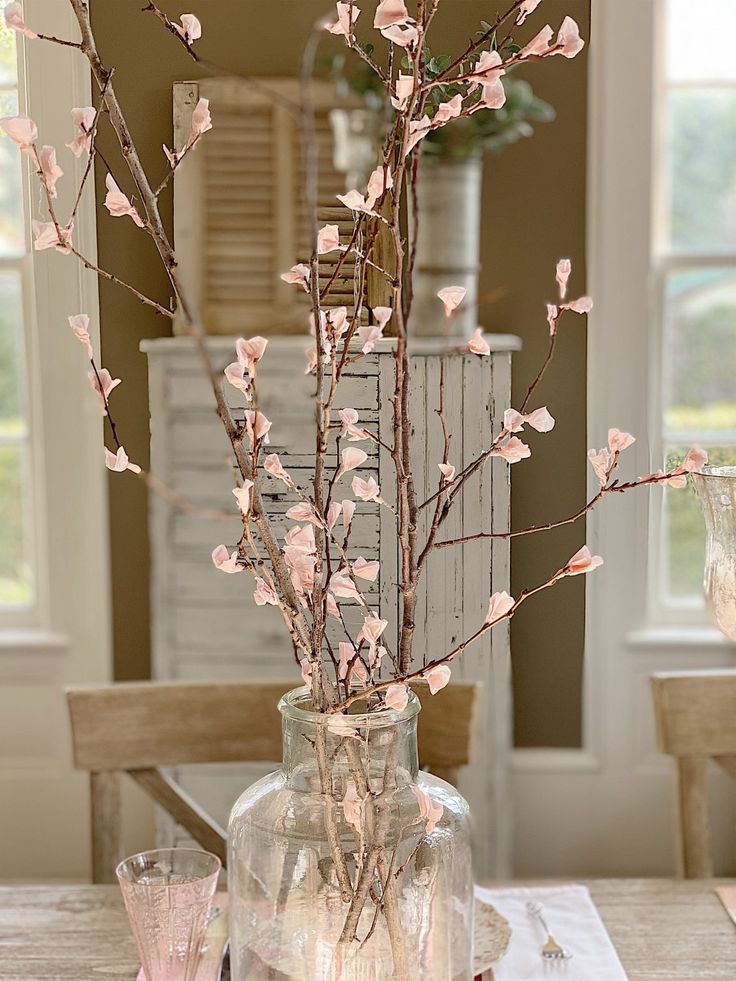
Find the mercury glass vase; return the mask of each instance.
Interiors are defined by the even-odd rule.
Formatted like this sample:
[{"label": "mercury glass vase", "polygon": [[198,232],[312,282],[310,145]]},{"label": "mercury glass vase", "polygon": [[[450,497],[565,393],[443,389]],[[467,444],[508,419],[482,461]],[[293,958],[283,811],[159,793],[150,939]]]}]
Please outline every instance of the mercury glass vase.
[{"label": "mercury glass vase", "polygon": [[709,467],[692,475],[704,516],[706,528],[706,553],[704,579],[704,587],[708,608],[715,623],[728,638],[736,643],[736,466],[723,467]]},{"label": "mercury glass vase", "polygon": [[418,769],[416,733],[419,701],[412,693],[405,709],[338,718],[314,712],[308,690],[304,688],[290,692],[280,701],[283,731],[283,762],[281,768],[252,785],[234,805],[229,824],[229,883],[232,981],[472,981],[473,884],[467,802],[451,785]]}]

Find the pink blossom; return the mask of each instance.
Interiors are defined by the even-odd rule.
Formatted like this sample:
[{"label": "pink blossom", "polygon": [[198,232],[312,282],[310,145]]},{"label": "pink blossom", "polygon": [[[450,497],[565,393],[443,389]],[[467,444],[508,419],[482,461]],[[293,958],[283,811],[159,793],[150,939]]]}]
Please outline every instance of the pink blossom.
[{"label": "pink blossom", "polygon": [[696,446],[689,450],[681,466],[684,471],[689,472],[697,472],[703,469],[708,464],[708,453],[700,447]]},{"label": "pink blossom", "polygon": [[389,167],[385,165],[380,165],[371,174],[368,180],[367,187],[366,199],[368,206],[372,208],[378,200],[385,192],[393,187],[393,176]]},{"label": "pink blossom", "polygon": [[201,23],[194,14],[188,13],[180,16],[180,25],[175,23],[172,25],[188,45],[190,45],[202,36],[202,32]]},{"label": "pink blossom", "polygon": [[393,43],[403,48],[409,47],[413,45],[418,41],[419,31],[417,27],[413,24],[401,25],[397,24],[389,26],[381,30],[382,36]]},{"label": "pink blossom", "polygon": [[619,453],[630,447],[636,440],[634,436],[628,433],[615,428],[608,429],[608,445],[611,453]]},{"label": "pink blossom", "polygon": [[279,604],[278,597],[273,588],[269,585],[260,577],[256,577],[256,589],[253,595],[256,605],[261,606],[267,605],[278,606]]},{"label": "pink blossom", "polygon": [[56,226],[54,222],[40,222],[33,220],[32,225],[34,237],[34,250],[40,251],[52,248],[63,254],[70,254],[72,247],[71,235],[73,228],[73,221],[67,227]]},{"label": "pink blossom", "polygon": [[85,346],[87,354],[90,360],[93,358],[93,350],[90,336],[88,328],[89,326],[89,317],[85,314],[79,314],[68,317],[68,322],[71,329],[76,338]]},{"label": "pink blossom", "polygon": [[302,678],[305,685],[309,688],[311,688],[312,676],[312,666],[307,658],[301,658],[299,662]]},{"label": "pink blossom", "polygon": [[128,470],[136,474],[142,473],[140,466],[130,462],[127,454],[121,445],[114,454],[105,447],[104,451],[105,457],[105,464],[108,469],[114,472],[123,472]]},{"label": "pink blossom", "polygon": [[4,13],[5,23],[8,28],[17,32],[25,36],[30,40],[37,39],[38,35],[26,26],[22,16],[22,11],[21,4],[17,2],[13,2],[6,5]]},{"label": "pink blossom", "polygon": [[569,258],[563,258],[558,261],[556,268],[556,282],[558,283],[560,300],[566,299],[568,282],[571,272],[571,262]]},{"label": "pink blossom", "polygon": [[547,320],[550,330],[549,329],[550,337],[554,337],[557,331],[558,322],[560,311],[556,305],[548,303],[547,306]]},{"label": "pink blossom", "polygon": [[239,338],[236,342],[236,350],[238,361],[244,365],[252,380],[256,377],[256,365],[262,358],[265,352],[268,342],[266,338],[258,336],[249,339]]},{"label": "pink blossom", "polygon": [[534,12],[541,2],[541,0],[523,0],[517,12],[516,25],[521,26],[525,22],[526,18]]},{"label": "pink blossom", "polygon": [[382,332],[389,322],[393,314],[393,310],[389,307],[377,306],[371,309],[376,324]]},{"label": "pink blossom", "polygon": [[608,481],[609,473],[612,463],[611,453],[604,448],[597,451],[594,448],[589,450],[587,456],[600,483],[601,487],[605,487]]},{"label": "pink blossom", "polygon": [[311,590],[314,585],[314,568],[315,562],[314,557],[286,547],[284,551],[285,559],[289,567],[292,583],[295,589],[302,597],[305,592]]},{"label": "pink blossom", "polygon": [[340,612],[334,596],[328,592],[325,595],[325,605],[327,614],[339,620],[341,619]]},{"label": "pink blossom", "polygon": [[380,568],[380,564],[378,560],[367,561],[363,556],[359,556],[352,564],[352,570],[354,575],[371,582],[375,582],[378,576]]},{"label": "pink blossom", "polygon": [[566,16],[563,21],[559,30],[555,44],[558,50],[554,52],[562,55],[567,58],[574,58],[583,48],[585,44],[584,40],[581,38],[578,25],[573,18]]},{"label": "pink blossom", "polygon": [[526,46],[521,49],[518,56],[519,60],[531,57],[541,57],[548,53],[554,32],[550,25],[545,25]]},{"label": "pink blossom", "polygon": [[583,546],[568,562],[561,572],[562,576],[570,576],[589,573],[603,564],[603,558],[592,554],[587,546]]},{"label": "pink blossom", "polygon": [[481,356],[486,356],[490,355],[490,347],[484,336],[483,328],[477,328],[468,342],[466,348],[468,352]]},{"label": "pink blossom", "polygon": [[484,51],[480,56],[477,63],[470,73],[473,79],[486,83],[490,83],[499,79],[505,72],[502,59],[498,51]]},{"label": "pink blossom", "polygon": [[404,0],[380,0],[375,15],[373,24],[374,28],[380,31],[387,27],[398,24],[406,24],[412,21],[405,4]]},{"label": "pink blossom", "polygon": [[350,24],[354,25],[360,15],[361,11],[355,3],[345,2],[336,2],[337,16],[337,21],[327,24],[325,29],[331,33],[337,35],[343,35],[349,38],[353,36]]},{"label": "pink blossom", "polygon": [[417,800],[419,806],[420,818],[426,822],[426,834],[432,834],[443,815],[444,811],[443,805],[428,795],[423,789],[416,785],[412,785],[411,789]]},{"label": "pink blossom", "polygon": [[291,477],[285,470],[278,455],[274,453],[267,456],[264,461],[264,469],[272,476],[280,480],[292,489],[295,486]]},{"label": "pink blossom", "polygon": [[504,414],[504,428],[512,433],[517,433],[522,431],[525,424],[527,424],[540,433],[545,433],[551,431],[554,427],[555,421],[546,406],[539,408],[528,414],[524,415],[513,409],[506,410]]},{"label": "pink blossom", "polygon": [[46,145],[42,147],[39,156],[39,162],[42,178],[48,190],[50,197],[57,198],[56,183],[62,177],[64,172],[58,165],[56,159],[56,151],[54,147]]},{"label": "pink blossom", "polygon": [[372,476],[364,479],[357,475],[353,477],[351,485],[354,495],[361,500],[366,502],[373,501],[380,501],[380,486]]},{"label": "pink blossom", "polygon": [[424,672],[422,676],[428,683],[430,694],[434,695],[438,691],[446,687],[451,678],[451,670],[449,665],[438,665]]},{"label": "pink blossom", "polygon": [[321,527],[321,522],[317,516],[311,504],[305,501],[295,504],[286,511],[286,517],[295,521],[305,521],[310,523],[317,527]]},{"label": "pink blossom", "polygon": [[375,650],[370,652],[369,661],[369,665],[372,671],[377,667],[380,667],[381,662],[387,653],[387,649],[382,645],[378,645]]},{"label": "pink blossom", "polygon": [[314,555],[316,549],[315,542],[314,527],[310,524],[303,526],[298,525],[291,528],[287,533],[285,537],[286,546],[292,550],[292,554],[297,553],[305,555]]},{"label": "pink blossom", "polygon": [[79,132],[72,141],[66,144],[76,157],[80,157],[83,152],[90,152],[92,141],[93,130],[97,113],[94,107],[80,107],[71,109],[73,123]]},{"label": "pink blossom", "polygon": [[352,211],[359,212],[363,212],[367,214],[373,214],[372,207],[368,202],[365,196],[354,188],[346,193],[336,195],[337,199],[347,208]]},{"label": "pink blossom", "polygon": [[346,408],[338,411],[342,424],[342,426],[340,434],[341,438],[348,438],[351,442],[366,440],[370,435],[363,429],[357,425],[359,420],[358,412],[353,408]]},{"label": "pink blossom", "polygon": [[331,502],[328,508],[326,516],[326,521],[327,529],[331,532],[334,528],[341,515],[342,509],[341,505],[337,502]]},{"label": "pink blossom", "polygon": [[453,311],[462,303],[466,295],[466,288],[458,286],[450,286],[440,290],[437,295],[444,305],[445,313],[448,318],[452,315]]},{"label": "pink blossom", "polygon": [[331,593],[336,597],[343,599],[350,599],[360,603],[361,601],[361,595],[347,570],[340,570],[332,574],[329,581],[328,588]]},{"label": "pink blossom", "polygon": [[562,308],[580,314],[588,314],[592,309],[594,304],[592,298],[588,296],[583,296],[568,303],[562,305]]},{"label": "pink blossom", "polygon": [[262,441],[266,444],[270,443],[269,433],[272,424],[262,413],[251,410],[245,410],[245,422],[250,448],[254,449],[254,442]]},{"label": "pink blossom", "polygon": [[282,273],[280,277],[285,283],[292,284],[301,285],[305,292],[309,292],[309,285],[311,277],[311,271],[309,266],[303,263],[299,263],[291,268],[288,272]]},{"label": "pink blossom", "polygon": [[357,328],[357,332],[359,339],[363,342],[362,351],[365,355],[369,353],[374,349],[376,343],[383,338],[383,329],[377,325],[364,325]]},{"label": "pink blossom", "polygon": [[506,617],[511,611],[515,605],[515,599],[505,591],[495,593],[490,597],[488,609],[486,617],[484,621],[484,625],[490,625]]},{"label": "pink blossom", "polygon": [[335,224],[327,224],[320,229],[318,233],[317,244],[317,251],[319,255],[327,254],[340,248],[340,243],[339,226]]},{"label": "pink blossom", "polygon": [[244,567],[239,562],[237,549],[229,555],[225,545],[221,544],[214,549],[212,553],[212,561],[216,568],[220,571],[231,574],[239,573],[244,571]]},{"label": "pink blossom", "polygon": [[390,684],[386,690],[384,698],[384,702],[387,708],[400,712],[404,710],[408,704],[409,690],[406,684],[402,683]]},{"label": "pink blossom", "polygon": [[473,107],[472,111],[474,112],[480,109],[500,109],[506,104],[506,92],[503,84],[500,78],[496,80],[482,85],[482,95],[480,101]]},{"label": "pink blossom", "polygon": [[144,224],[137,211],[124,193],[120,190],[111,174],[108,173],[106,179],[107,194],[105,200],[105,206],[111,215],[115,217],[119,217],[129,215],[138,227],[143,228]]},{"label": "pink blossom", "polygon": [[103,367],[98,370],[100,371],[92,370],[87,373],[90,386],[97,396],[100,404],[101,411],[103,416],[107,416],[107,401],[111,391],[121,383],[121,379],[113,379],[109,371]]},{"label": "pink blossom", "polygon": [[391,97],[391,101],[394,108],[401,111],[406,108],[413,93],[415,80],[413,75],[407,75],[400,73],[395,84],[395,89],[396,95]]},{"label": "pink blossom", "polygon": [[191,123],[191,132],[187,144],[187,148],[193,145],[197,139],[212,129],[212,120],[209,108],[209,100],[205,98],[200,98],[192,114]]},{"label": "pink blossom", "polygon": [[365,641],[371,649],[375,646],[388,625],[388,621],[380,619],[375,614],[371,614],[364,619],[363,626],[358,634],[356,639],[358,643]]},{"label": "pink blossom", "polygon": [[492,451],[491,455],[501,457],[511,464],[516,463],[531,456],[531,450],[529,446],[521,441],[516,436],[512,436],[504,445]]},{"label": "pink blossom", "polygon": [[232,493],[235,498],[239,508],[243,515],[247,516],[250,511],[251,503],[251,490],[254,485],[253,481],[245,478],[242,486],[233,488]]},{"label": "pink blossom", "polygon": [[227,381],[231,385],[237,390],[244,394],[248,401],[252,401],[252,394],[250,390],[250,383],[245,378],[245,365],[239,360],[228,365],[224,370],[224,374]]},{"label": "pink blossom", "polygon": [[440,104],[436,110],[432,120],[433,125],[433,129],[459,116],[462,111],[462,96],[458,93],[448,101]]},{"label": "pink blossom", "polygon": [[362,834],[363,820],[363,803],[357,792],[355,784],[350,778],[346,782],[346,790],[341,804],[346,823],[351,824],[355,829],[358,834]]},{"label": "pink blossom", "polygon": [[307,360],[307,365],[303,374],[310,374],[316,370],[318,358],[318,354],[316,346],[312,345],[304,352]]},{"label": "pink blossom", "polygon": [[[358,731],[350,725],[346,716],[342,714],[333,714],[329,716],[327,724],[327,730],[342,738],[360,738]],[[351,674],[355,673],[353,668]],[[363,667],[363,672],[365,675],[365,670]]]},{"label": "pink blossom", "polygon": [[368,457],[366,453],[361,449],[354,447],[345,448],[341,453],[341,464],[335,476],[335,481],[339,480],[345,473],[358,468],[364,464]]},{"label": "pink blossom", "polygon": [[32,154],[33,150],[33,146],[38,137],[38,131],[35,122],[29,118],[20,116],[6,117],[0,119],[0,127],[11,140],[18,146],[20,150],[28,154]]},{"label": "pink blossom", "polygon": [[456,469],[454,466],[447,463],[440,463],[438,466],[446,482],[451,484],[454,480],[456,475]]},{"label": "pink blossom", "polygon": [[356,507],[355,501],[347,500],[343,500],[342,502],[343,527],[346,535],[348,534],[350,526],[352,522]]}]

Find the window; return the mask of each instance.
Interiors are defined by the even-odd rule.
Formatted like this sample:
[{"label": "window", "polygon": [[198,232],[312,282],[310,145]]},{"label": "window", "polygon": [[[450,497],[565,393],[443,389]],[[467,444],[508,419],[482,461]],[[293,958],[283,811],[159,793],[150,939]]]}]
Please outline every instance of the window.
[{"label": "window", "polygon": [[[22,170],[24,164],[14,144],[3,134],[0,140],[0,619],[5,614],[30,608],[34,601],[32,546],[32,513],[30,487],[31,456],[29,414],[26,400],[25,301],[29,294],[29,257],[26,250],[26,229],[28,224],[23,203]],[[3,18],[0,22],[0,116],[11,116],[19,113],[19,75],[15,33],[7,29]]]},{"label": "window", "polygon": [[[736,4],[731,0],[699,0],[696,16],[691,0],[663,0],[659,25],[661,52],[657,90],[658,144],[655,150],[654,197],[654,230],[661,378],[658,411],[664,459],[679,458],[695,442],[707,449],[712,462],[736,464],[736,65],[731,40],[736,30]],[[703,524],[693,490],[665,490],[659,550],[658,604],[663,611],[702,609]]]}]

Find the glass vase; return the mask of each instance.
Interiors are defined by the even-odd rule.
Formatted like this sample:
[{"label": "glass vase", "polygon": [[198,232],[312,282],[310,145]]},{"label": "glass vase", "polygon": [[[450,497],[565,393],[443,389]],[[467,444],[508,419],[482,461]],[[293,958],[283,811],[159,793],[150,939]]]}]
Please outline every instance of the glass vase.
[{"label": "glass vase", "polygon": [[703,513],[706,527],[706,553],[704,579],[704,587],[708,608],[715,623],[730,640],[736,642],[736,466],[724,467],[707,467],[701,472],[692,475]]},{"label": "glass vase", "polygon": [[252,785],[234,805],[229,824],[229,882],[233,981],[448,981],[472,980],[473,879],[471,863],[468,803],[451,785],[418,769],[416,732],[419,701],[412,693],[405,710],[344,717],[315,713],[306,687],[288,693],[279,703],[283,727],[283,762],[281,768]]}]

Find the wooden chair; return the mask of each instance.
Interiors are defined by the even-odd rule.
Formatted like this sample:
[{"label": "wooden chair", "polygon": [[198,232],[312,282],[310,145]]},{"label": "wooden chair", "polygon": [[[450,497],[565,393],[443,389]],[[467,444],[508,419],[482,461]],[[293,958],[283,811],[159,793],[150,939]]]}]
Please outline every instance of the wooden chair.
[{"label": "wooden chair", "polygon": [[736,670],[703,671],[658,673],[651,677],[657,728],[658,746],[661,752],[674,756],[677,762],[679,829],[679,872],[687,878],[705,878],[713,876],[706,789],[708,759],[712,759],[731,776],[736,778]]},{"label": "wooden chair", "polygon": [[[278,761],[282,758],[281,716],[275,708],[288,683],[164,683],[146,682],[67,690],[67,698],[71,721],[75,767],[90,772],[93,870],[93,882],[114,882],[114,868],[123,857],[120,853],[120,808],[119,773],[124,770],[202,846],[226,861],[225,831],[190,797],[160,770],[162,766],[209,763]],[[419,754],[423,767],[454,784],[458,768],[468,763],[478,685],[455,684],[430,697],[421,697],[427,686],[417,686],[424,707],[419,717]]]}]

